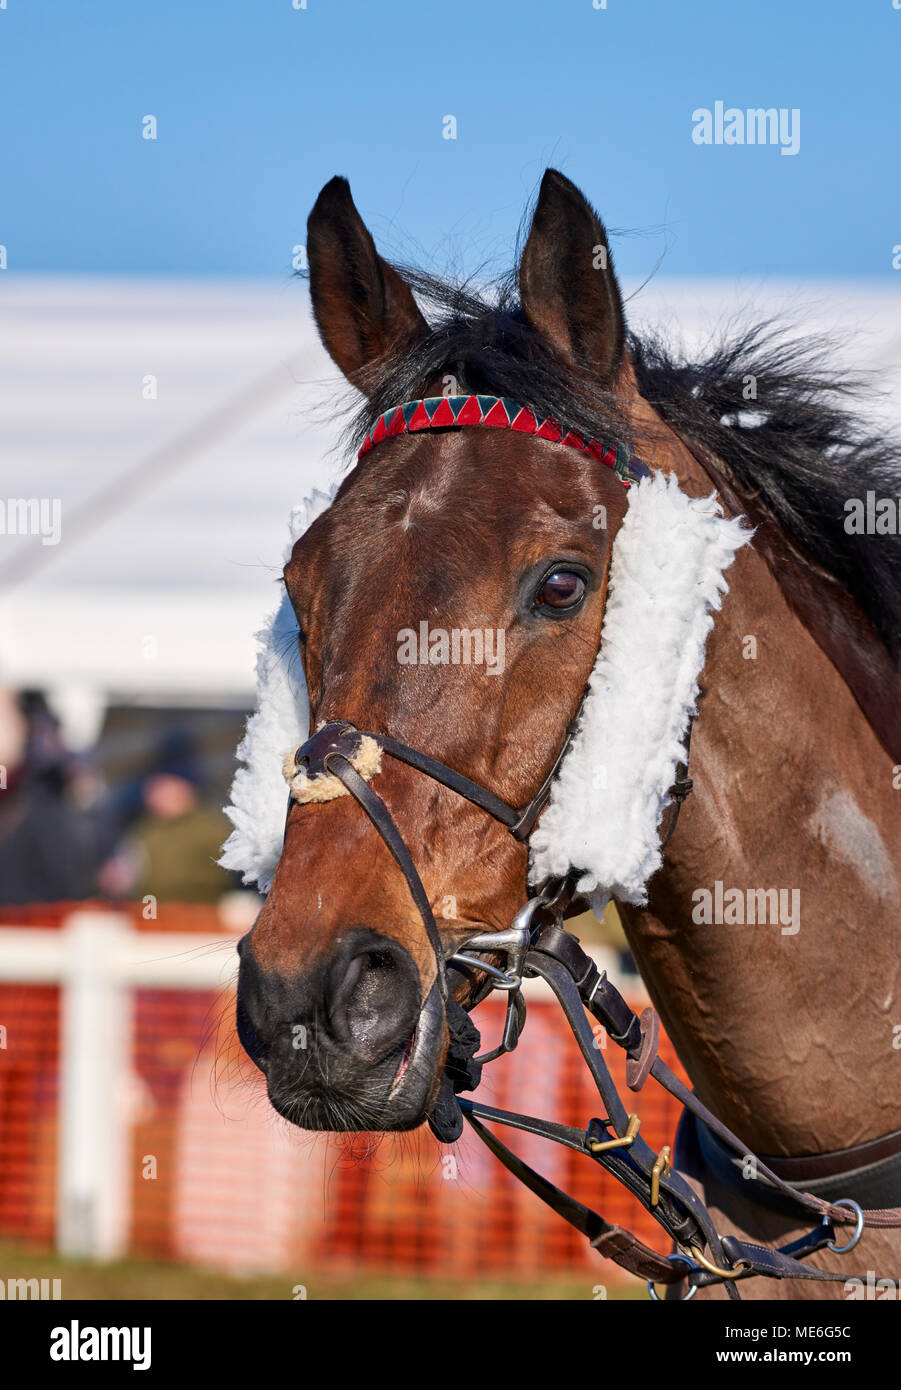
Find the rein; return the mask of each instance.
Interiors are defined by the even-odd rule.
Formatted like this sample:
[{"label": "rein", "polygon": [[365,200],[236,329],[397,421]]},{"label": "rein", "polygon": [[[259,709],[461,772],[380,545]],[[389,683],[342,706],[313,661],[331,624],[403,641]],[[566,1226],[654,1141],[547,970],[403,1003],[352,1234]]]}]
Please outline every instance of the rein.
[{"label": "rein", "polygon": [[[562,924],[577,875],[545,884],[524,904],[506,931],[477,933],[447,958],[427,895],[410,852],[384,801],[368,782],[381,766],[362,756],[372,745],[476,805],[525,842],[549,799],[552,783],[580,721],[582,703],[536,795],[524,807],[511,806],[486,788],[426,754],[386,735],[363,732],[344,720],[326,722],[288,758],[285,772],[297,800],[326,799],[314,790],[333,777],[362,807],[401,869],[435,957],[435,985],[443,1003],[448,1002],[447,966],[485,972],[488,990],[499,989],[507,994],[507,1009],[501,1045],[472,1061],[480,1065],[516,1048],[525,1019],[522,979],[542,977],[558,999],[606,1110],[582,1129],[457,1098],[462,1118],[509,1172],[583,1235],[600,1254],[647,1281],[652,1298],[658,1298],[653,1285],[687,1282],[686,1300],[707,1284],[723,1284],[730,1299],[739,1299],[737,1283],[753,1276],[843,1282],[850,1276],[805,1265],[802,1260],[824,1247],[841,1254],[855,1248],[865,1227],[901,1228],[901,1208],[864,1210],[850,1195],[832,1201],[800,1189],[776,1170],[816,1183],[818,1159],[773,1159],[771,1168],[711,1113],[657,1055],[660,1022],[652,1007],[637,1015]],[[669,1146],[656,1153],[640,1136],[640,1118],[620,1098],[586,1016],[586,1009],[627,1056],[626,1085],[637,1094],[653,1076],[691,1115],[705,1150],[720,1156],[716,1171],[736,1175],[735,1159],[755,1165],[755,1199],[817,1222],[811,1231],[785,1246],[772,1248],[718,1233],[708,1208],[674,1167]],[[613,469],[624,485],[649,471],[621,446],[589,441],[551,421],[539,422],[531,410],[503,397],[460,396],[429,398],[395,407],[378,418],[359,453],[361,458],[381,440],[407,432],[472,425],[514,429],[578,448]],[[595,1161],[628,1189],[671,1237],[677,1251],[663,1256],[550,1183],[485,1126],[486,1120],[554,1141]],[[901,1133],[823,1158],[819,1165],[835,1181],[856,1167],[896,1169]],[[686,753],[669,794],[671,816],[662,837],[664,845],[673,833],[681,805],[691,790]],[[447,1141],[460,1137],[462,1119],[446,1133],[429,1120],[438,1138]],[[836,1226],[855,1225],[847,1243],[836,1244]],[[506,957],[504,969],[482,958],[485,954]]]}]

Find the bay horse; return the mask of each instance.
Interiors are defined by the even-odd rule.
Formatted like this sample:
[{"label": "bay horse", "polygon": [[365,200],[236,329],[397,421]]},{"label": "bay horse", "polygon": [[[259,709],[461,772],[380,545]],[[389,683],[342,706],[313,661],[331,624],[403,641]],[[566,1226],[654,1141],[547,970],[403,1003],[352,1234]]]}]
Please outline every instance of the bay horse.
[{"label": "bay horse", "polygon": [[[901,792],[901,562],[896,534],[848,526],[849,500],[898,492],[898,453],[856,421],[841,399],[842,385],[798,346],[754,328],[697,363],[678,362],[660,342],[629,333],[604,225],[578,189],[556,170],[546,171],[516,274],[491,295],[392,266],[379,255],[342,177],[325,185],[309,217],[307,250],[313,312],[324,347],[365,401],[355,426],[360,460],[294,546],[283,574],[309,699],[310,719],[284,772],[293,787],[280,854],[259,919],[239,946],[238,1031],[280,1114],[307,1130],[392,1131],[430,1122],[440,1138],[454,1137],[459,1104],[484,1137],[487,1111],[457,1097],[478,1078],[468,1011],[497,982],[513,997],[521,974],[502,969],[514,937],[555,989],[580,1040],[577,943],[560,928],[586,897],[573,878],[524,902],[532,830],[579,717],[601,644],[614,550],[637,476],[670,486],[702,508],[715,490],[728,519],[746,518],[754,539],[737,549],[728,590],[707,641],[694,729],[672,797],[662,856],[645,893],[619,898],[619,913],[644,982],[695,1089],[674,1153],[643,1158],[636,1122],[614,1098],[588,1147],[659,1214],[664,1192],[677,1244],[681,1221],[702,1223],[671,1257],[670,1296],[797,1298],[841,1295],[848,1272],[900,1276],[901,1104],[898,796]],[[643,1074],[664,1075],[653,1049],[654,1009],[638,1024],[596,972],[581,993]],[[398,641],[461,631],[503,635],[503,661],[400,658]],[[514,1171],[609,1254],[625,1247],[618,1227],[601,1230],[522,1165]],[[798,905],[768,923],[744,914],[745,891]],[[833,1282],[808,1281],[800,1259],[812,1253]],[[658,1279],[662,1265],[648,1256],[621,1262]],[[627,720],[640,727],[646,713],[641,695]],[[606,823],[594,832],[615,841],[622,827]],[[507,1042],[521,1021],[511,1008]]]}]

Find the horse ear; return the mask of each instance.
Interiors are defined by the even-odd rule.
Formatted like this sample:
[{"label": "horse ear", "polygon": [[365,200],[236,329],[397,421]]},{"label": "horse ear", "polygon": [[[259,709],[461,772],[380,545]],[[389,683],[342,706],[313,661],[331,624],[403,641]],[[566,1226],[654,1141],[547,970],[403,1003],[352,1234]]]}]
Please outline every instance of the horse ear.
[{"label": "horse ear", "polygon": [[406,282],[376,251],[375,245],[354,204],[347,179],[335,176],[320,192],[308,220],[307,254],[310,272],[311,297],[315,318],[323,344],[342,372],[362,390],[366,390],[366,367],[390,350],[401,348],[427,330],[427,325]]},{"label": "horse ear", "polygon": [[622,363],[625,327],[622,303],[604,226],[578,188],[558,171],[549,169],[545,172],[519,269],[520,298],[524,314],[561,355],[592,371],[605,383],[613,379]]}]

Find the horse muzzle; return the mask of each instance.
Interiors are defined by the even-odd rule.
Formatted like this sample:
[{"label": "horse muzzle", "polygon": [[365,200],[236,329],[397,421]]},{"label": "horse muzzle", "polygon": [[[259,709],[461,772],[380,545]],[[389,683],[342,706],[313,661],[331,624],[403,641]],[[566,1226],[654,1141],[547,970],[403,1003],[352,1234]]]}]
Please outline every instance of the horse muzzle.
[{"label": "horse muzzle", "polygon": [[293,981],[261,972],[247,938],[241,943],[236,1025],[242,1046],[266,1078],[270,1102],[280,1114],[303,1129],[348,1131],[409,1129],[423,1123],[439,1086],[447,1042],[446,1010],[436,981],[423,1002],[418,970],[401,943],[363,927],[348,930],[326,967]]}]

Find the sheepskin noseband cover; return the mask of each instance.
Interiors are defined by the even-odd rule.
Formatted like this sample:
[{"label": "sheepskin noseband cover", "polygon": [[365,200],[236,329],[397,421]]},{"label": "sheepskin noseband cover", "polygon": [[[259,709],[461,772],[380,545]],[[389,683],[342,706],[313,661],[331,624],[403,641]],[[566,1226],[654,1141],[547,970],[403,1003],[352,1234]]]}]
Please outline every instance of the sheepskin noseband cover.
[{"label": "sheepskin noseband cover", "polygon": [[[681,491],[675,478],[658,473],[631,485],[625,518],[615,539],[601,642],[574,738],[554,782],[548,805],[530,839],[530,882],[579,870],[578,888],[599,911],[611,897],[635,904],[645,903],[647,881],[662,861],[659,827],[695,708],[707,637],[727,586],[723,574],[752,533],[739,520],[726,519],[715,495],[694,500]],[[288,596],[258,637],[257,709],[248,722],[226,813],[234,826],[218,862],[268,892],[282,847],[287,779],[297,800],[326,800],[345,791],[338,778],[310,779],[293,765],[294,750],[309,734],[309,708],[298,646],[298,628]],[[291,514],[291,545],[330,503],[331,497],[318,492]],[[359,751],[361,774],[370,778],[379,772],[378,746]]]}]

